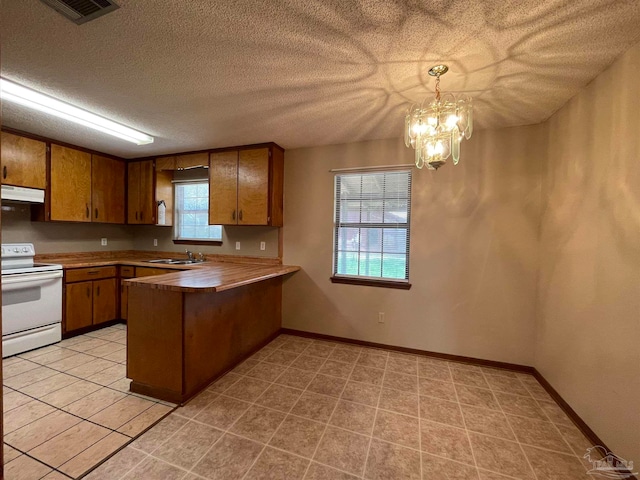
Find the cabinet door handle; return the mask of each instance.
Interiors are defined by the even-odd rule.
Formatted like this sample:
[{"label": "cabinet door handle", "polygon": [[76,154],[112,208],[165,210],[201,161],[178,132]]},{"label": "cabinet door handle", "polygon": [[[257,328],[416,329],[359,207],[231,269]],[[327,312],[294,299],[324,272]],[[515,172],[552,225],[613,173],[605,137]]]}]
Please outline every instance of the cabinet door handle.
[{"label": "cabinet door handle", "polygon": [[98,219],[99,213],[98,215],[98,210],[96,207],[95,212],[95,218]]},{"label": "cabinet door handle", "polygon": [[89,298],[91,295],[91,290],[88,286],[87,291],[87,297]]},{"label": "cabinet door handle", "polygon": [[239,212],[239,220],[242,221],[243,219],[243,213],[241,209]]},{"label": "cabinet door handle", "polygon": [[144,212],[140,212],[140,221],[143,221],[144,216]]},{"label": "cabinet door handle", "polygon": [[88,206],[88,204],[86,204],[86,218],[90,218],[90,210]]},{"label": "cabinet door handle", "polygon": [[101,295],[100,294],[100,287],[98,284],[97,289],[97,296]]},{"label": "cabinet door handle", "polygon": [[136,210],[135,215],[135,219],[138,220],[138,213]]},{"label": "cabinet door handle", "polygon": [[232,213],[232,220],[234,220],[235,222],[236,218],[236,210],[234,209]]},{"label": "cabinet door handle", "polygon": [[6,179],[7,177],[7,166],[5,166],[7,165],[3,166],[3,179]]}]

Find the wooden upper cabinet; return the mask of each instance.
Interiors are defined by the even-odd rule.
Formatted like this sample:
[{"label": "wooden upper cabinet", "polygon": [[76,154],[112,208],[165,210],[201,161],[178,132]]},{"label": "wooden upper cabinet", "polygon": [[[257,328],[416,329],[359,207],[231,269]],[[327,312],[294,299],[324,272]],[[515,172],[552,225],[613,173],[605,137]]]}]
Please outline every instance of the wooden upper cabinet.
[{"label": "wooden upper cabinet", "polygon": [[156,208],[154,190],[154,168],[152,159],[144,161],[128,163],[128,172],[127,193],[128,205],[127,222],[130,224],[154,224]]},{"label": "wooden upper cabinet", "polygon": [[206,167],[209,163],[209,155],[206,151],[202,153],[199,153],[183,155],[176,156],[176,168],[179,170],[189,169],[199,167]]},{"label": "wooden upper cabinet", "polygon": [[91,178],[91,154],[77,150],[52,144],[51,151],[50,220],[86,222],[91,222],[92,183]]},{"label": "wooden upper cabinet", "polygon": [[227,225],[257,225],[282,226],[283,190],[283,150],[275,145],[266,147],[223,151],[211,154],[209,171],[210,187],[209,223]]},{"label": "wooden upper cabinet", "polygon": [[238,150],[210,154],[209,179],[209,190],[210,194],[209,211],[209,224],[216,225],[236,225],[238,217],[237,213],[238,171]]},{"label": "wooden upper cabinet", "polygon": [[243,150],[239,151],[238,168],[238,225],[269,225],[269,219],[269,152],[268,148],[251,150]]},{"label": "wooden upper cabinet", "polygon": [[92,222],[125,224],[125,163],[122,161],[97,155],[92,155]]},{"label": "wooden upper cabinet", "polygon": [[166,157],[162,157],[156,158],[156,165],[155,167],[156,171],[173,170],[177,170],[176,163],[176,156],[168,156]]},{"label": "wooden upper cabinet", "polygon": [[41,141],[35,140],[5,132],[1,132],[2,183],[3,184],[41,189],[46,189],[46,143]]},{"label": "wooden upper cabinet", "polygon": [[155,167],[156,171],[173,170],[182,170],[200,167],[204,167],[208,166],[209,160],[209,155],[207,151],[199,153],[171,156],[160,157],[156,158],[156,165]]}]

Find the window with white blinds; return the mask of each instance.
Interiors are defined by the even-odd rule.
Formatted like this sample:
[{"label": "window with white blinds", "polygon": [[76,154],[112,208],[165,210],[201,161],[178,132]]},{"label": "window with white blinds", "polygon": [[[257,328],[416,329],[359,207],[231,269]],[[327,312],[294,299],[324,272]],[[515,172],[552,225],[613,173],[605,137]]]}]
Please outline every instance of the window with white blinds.
[{"label": "window with white blinds", "polygon": [[209,225],[209,185],[208,180],[204,181],[188,181],[175,183],[175,223],[174,240],[187,240],[222,241],[222,227],[219,225]]},{"label": "window with white blinds", "polygon": [[334,260],[333,273],[335,277],[348,277],[404,282],[408,282],[409,271],[411,190],[411,171],[374,172],[341,174],[335,175],[335,213]]}]

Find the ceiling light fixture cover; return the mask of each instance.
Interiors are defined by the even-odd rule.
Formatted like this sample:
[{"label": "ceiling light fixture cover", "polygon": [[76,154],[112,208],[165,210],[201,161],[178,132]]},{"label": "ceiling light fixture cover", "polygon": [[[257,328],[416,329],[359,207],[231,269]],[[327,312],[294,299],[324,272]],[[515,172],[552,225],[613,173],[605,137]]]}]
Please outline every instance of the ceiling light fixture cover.
[{"label": "ceiling light fixture cover", "polygon": [[4,100],[16,103],[63,119],[83,125],[130,142],[140,145],[153,143],[154,137],[138,131],[80,108],[43,94],[13,82],[4,78],[0,78],[0,97]]},{"label": "ceiling light fixture cover", "polygon": [[472,99],[466,95],[456,96],[450,93],[441,95],[440,90],[440,76],[445,74],[448,70],[447,65],[436,65],[429,70],[429,74],[436,77],[435,99],[425,106],[426,99],[420,105],[416,104],[412,105],[405,118],[405,145],[415,149],[415,165],[421,169],[426,165],[428,169],[436,170],[443,165],[448,157],[452,156],[454,165],[458,163],[460,156],[460,144],[464,138],[469,139],[473,131],[473,112]]}]

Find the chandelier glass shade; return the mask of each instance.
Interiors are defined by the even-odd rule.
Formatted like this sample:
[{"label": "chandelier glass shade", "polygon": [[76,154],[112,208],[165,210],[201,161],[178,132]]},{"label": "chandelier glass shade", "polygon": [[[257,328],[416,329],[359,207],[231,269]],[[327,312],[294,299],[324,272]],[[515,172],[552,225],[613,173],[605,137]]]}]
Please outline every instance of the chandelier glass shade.
[{"label": "chandelier glass shade", "polygon": [[463,139],[469,139],[473,132],[473,110],[472,99],[465,95],[456,96],[450,93],[441,95],[439,85],[441,76],[448,71],[447,65],[436,65],[429,70],[429,74],[436,77],[435,98],[427,104],[427,100],[411,106],[405,118],[405,145],[415,149],[415,165],[421,169],[426,165],[427,169],[436,170],[444,164],[448,158],[452,157],[454,165],[458,163],[460,156],[460,145]]}]

